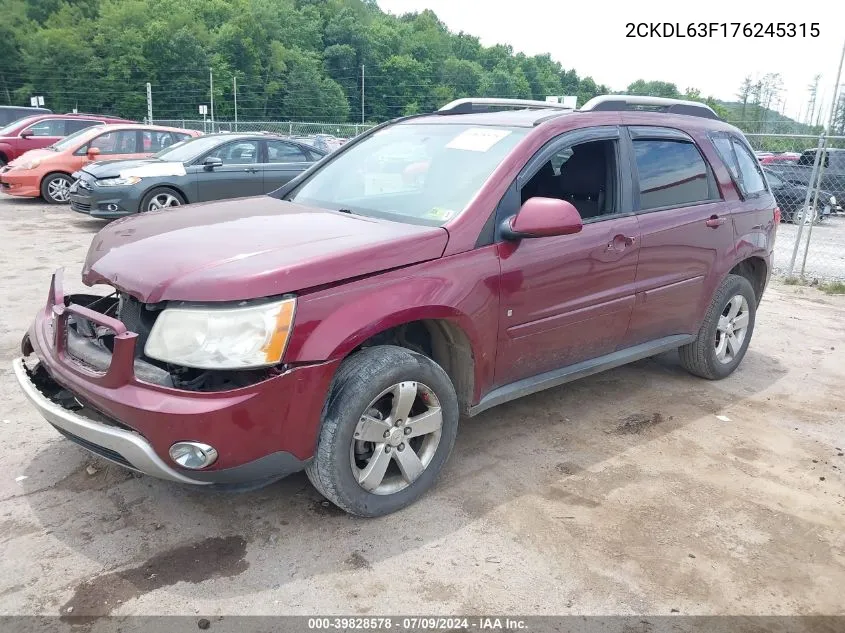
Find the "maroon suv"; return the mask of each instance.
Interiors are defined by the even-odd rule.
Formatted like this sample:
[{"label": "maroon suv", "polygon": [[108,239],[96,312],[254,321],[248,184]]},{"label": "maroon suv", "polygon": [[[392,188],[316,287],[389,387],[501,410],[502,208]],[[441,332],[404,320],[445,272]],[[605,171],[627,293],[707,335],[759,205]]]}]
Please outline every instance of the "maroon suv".
[{"label": "maroon suv", "polygon": [[351,141],[272,195],[194,205],[114,222],[94,237],[83,270],[84,283],[108,285],[111,295],[64,295],[58,273],[13,366],[26,396],[61,434],[105,458],[153,476],[194,485],[239,486],[261,484],[303,468],[319,491],[344,510],[363,516],[381,515],[408,505],[432,485],[452,450],[460,415],[470,416],[518,397],[678,347],[684,367],[705,379],[725,378],[740,364],[752,336],[756,310],[769,277],[778,210],[758,163],[739,130],[721,121],[708,107],[686,102],[613,96],[594,99],[576,112],[545,103],[459,100],[434,113],[386,123]]}]

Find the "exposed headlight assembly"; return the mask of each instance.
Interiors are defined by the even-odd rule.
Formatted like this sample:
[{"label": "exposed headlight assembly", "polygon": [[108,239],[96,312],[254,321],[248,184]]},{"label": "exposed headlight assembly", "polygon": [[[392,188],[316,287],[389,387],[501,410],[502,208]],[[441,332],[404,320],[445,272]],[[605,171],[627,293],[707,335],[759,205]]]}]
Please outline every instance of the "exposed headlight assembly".
[{"label": "exposed headlight assembly", "polygon": [[281,362],[293,323],[296,299],[290,298],[275,302],[228,308],[204,307],[175,307],[165,309],[156,320],[145,346],[145,355],[172,364],[203,369],[248,369],[275,365]]},{"label": "exposed headlight assembly", "polygon": [[128,177],[124,177],[103,179],[95,181],[95,185],[103,187],[118,186],[128,186],[136,184],[141,181],[141,178],[136,176],[132,176]]}]

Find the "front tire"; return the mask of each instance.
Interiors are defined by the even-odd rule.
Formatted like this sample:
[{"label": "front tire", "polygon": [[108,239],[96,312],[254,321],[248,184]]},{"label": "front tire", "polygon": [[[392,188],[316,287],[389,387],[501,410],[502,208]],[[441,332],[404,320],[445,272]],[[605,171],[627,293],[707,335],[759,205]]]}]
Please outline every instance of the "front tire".
[{"label": "front tire", "polygon": [[755,323],[757,302],[754,291],[749,281],[742,276],[729,274],[717,288],[695,341],[679,349],[681,364],[690,373],[711,380],[722,379],[732,374],[744,357],[751,339]]},{"label": "front tire", "polygon": [[173,207],[177,207],[186,204],[184,197],[176,191],[172,189],[164,187],[159,187],[151,190],[144,196],[139,207],[141,213]]},{"label": "front tire", "polygon": [[65,204],[69,202],[69,190],[72,183],[72,179],[69,175],[61,173],[55,173],[47,176],[43,179],[40,188],[42,197],[47,203],[54,204]]},{"label": "front tire", "polygon": [[329,391],[322,417],[322,427],[315,456],[306,469],[307,476],[317,490],[338,507],[356,516],[375,517],[394,512],[411,504],[432,487],[451,451],[456,437],[459,417],[457,396],[451,381],[443,369],[428,357],[404,348],[386,345],[363,349],[346,359],[340,367]]}]

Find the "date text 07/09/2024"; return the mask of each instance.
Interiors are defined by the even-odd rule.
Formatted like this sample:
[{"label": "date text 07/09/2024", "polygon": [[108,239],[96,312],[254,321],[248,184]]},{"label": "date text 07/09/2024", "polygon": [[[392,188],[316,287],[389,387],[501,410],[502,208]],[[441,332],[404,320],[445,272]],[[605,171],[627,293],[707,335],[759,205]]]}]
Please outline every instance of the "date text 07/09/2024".
[{"label": "date text 07/09/2024", "polygon": [[308,629],[312,631],[392,629],[430,631],[452,631],[457,629],[466,630],[472,629],[494,631],[520,631],[528,628],[525,619],[506,617],[471,617],[461,616],[451,617],[419,616],[385,617],[381,616],[339,617],[308,617]]},{"label": "date text 07/09/2024", "polygon": [[818,22],[808,23],[780,22],[761,23],[721,22],[703,22],[682,24],[677,22],[649,22],[635,23],[631,22],[625,24],[626,38],[706,38],[711,37],[734,38],[740,37],[749,38],[816,38],[820,36],[820,26]]}]

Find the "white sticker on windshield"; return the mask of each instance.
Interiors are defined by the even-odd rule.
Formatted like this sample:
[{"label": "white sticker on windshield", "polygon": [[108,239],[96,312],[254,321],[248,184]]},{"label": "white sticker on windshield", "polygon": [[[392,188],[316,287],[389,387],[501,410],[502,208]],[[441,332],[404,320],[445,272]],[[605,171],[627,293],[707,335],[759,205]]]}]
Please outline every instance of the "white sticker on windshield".
[{"label": "white sticker on windshield", "polygon": [[510,131],[506,130],[491,128],[469,128],[458,135],[449,142],[446,146],[447,148],[480,152],[487,152],[491,147],[511,133]]},{"label": "white sticker on windshield", "polygon": [[186,171],[183,162],[164,162],[158,161],[144,164],[123,170],[119,174],[121,178],[135,177],[181,176],[186,176]]}]

